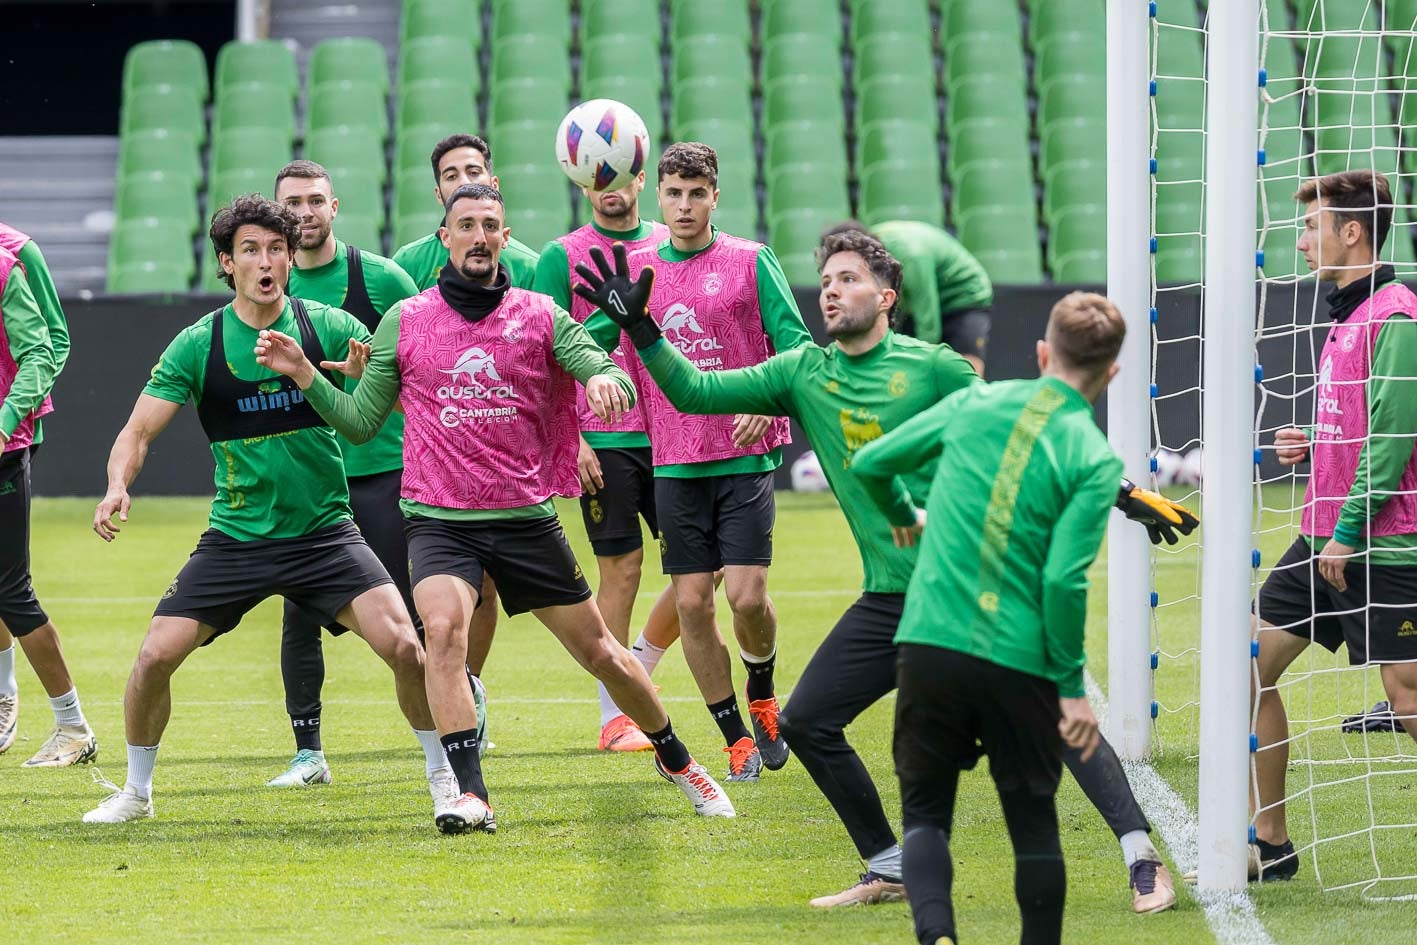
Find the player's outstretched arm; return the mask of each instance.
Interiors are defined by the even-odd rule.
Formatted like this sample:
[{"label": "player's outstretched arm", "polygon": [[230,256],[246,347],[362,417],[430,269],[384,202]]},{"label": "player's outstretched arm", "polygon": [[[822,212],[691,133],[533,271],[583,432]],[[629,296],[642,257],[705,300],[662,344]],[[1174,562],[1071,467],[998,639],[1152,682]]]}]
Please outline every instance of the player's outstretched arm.
[{"label": "player's outstretched arm", "polygon": [[121,529],[112,520],[116,514],[120,522],[126,522],[131,502],[128,489],[143,467],[150,444],[167,426],[183,405],[143,393],[138,399],[128,421],[114,442],[107,465],[107,492],[96,508],[93,524],[94,531],[106,541],[112,541]]},{"label": "player's outstretched arm", "polygon": [[587,403],[598,418],[605,422],[616,423],[637,401],[637,392],[628,374],[616,364],[581,324],[577,323],[568,313],[558,307],[555,311],[553,325],[553,357],[560,367],[584,385]]}]

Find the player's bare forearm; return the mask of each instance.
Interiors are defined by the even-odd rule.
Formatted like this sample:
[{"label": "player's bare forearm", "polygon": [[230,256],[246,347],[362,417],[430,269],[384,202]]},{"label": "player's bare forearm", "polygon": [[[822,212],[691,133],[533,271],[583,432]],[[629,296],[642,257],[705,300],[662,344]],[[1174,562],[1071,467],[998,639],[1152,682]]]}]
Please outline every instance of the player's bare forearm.
[{"label": "player's bare forearm", "polygon": [[110,452],[107,468],[107,490],[94,511],[93,530],[106,541],[113,542],[121,528],[112,521],[115,517],[126,523],[130,502],[127,489],[137,477],[143,467],[150,444],[166,427],[182,405],[144,394],[139,397],[128,421],[118,435]]}]

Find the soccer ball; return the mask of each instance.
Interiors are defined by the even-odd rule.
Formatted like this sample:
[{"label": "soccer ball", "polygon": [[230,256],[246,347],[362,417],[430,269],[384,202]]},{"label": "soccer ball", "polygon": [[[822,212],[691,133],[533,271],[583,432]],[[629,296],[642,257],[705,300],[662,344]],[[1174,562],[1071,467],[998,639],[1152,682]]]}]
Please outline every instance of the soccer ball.
[{"label": "soccer ball", "polygon": [[793,491],[802,492],[824,492],[829,491],[830,487],[822,470],[819,460],[813,451],[806,451],[793,462],[790,472]]},{"label": "soccer ball", "polygon": [[563,119],[557,131],[555,143],[557,159],[566,175],[578,186],[599,192],[616,190],[627,186],[643,168],[650,149],[649,137],[645,124],[637,113],[622,103],[607,99],[594,99],[575,106]]},{"label": "soccer ball", "polygon": [[1183,469],[1183,457],[1176,452],[1163,448],[1158,448],[1154,455],[1155,476],[1158,487],[1162,488],[1179,484]]}]

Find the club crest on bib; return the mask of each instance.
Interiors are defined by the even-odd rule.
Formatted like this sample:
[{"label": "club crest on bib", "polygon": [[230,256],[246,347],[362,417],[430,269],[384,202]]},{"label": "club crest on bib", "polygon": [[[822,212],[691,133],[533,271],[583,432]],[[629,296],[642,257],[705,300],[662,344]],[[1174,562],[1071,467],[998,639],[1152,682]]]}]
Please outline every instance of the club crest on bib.
[{"label": "club crest on bib", "polygon": [[522,323],[518,321],[513,321],[506,324],[502,332],[502,340],[507,343],[514,344],[521,340],[524,332]]},{"label": "club crest on bib", "polygon": [[718,294],[721,290],[723,286],[723,278],[716,272],[712,272],[704,276],[701,285],[702,290],[704,294],[712,296]]}]

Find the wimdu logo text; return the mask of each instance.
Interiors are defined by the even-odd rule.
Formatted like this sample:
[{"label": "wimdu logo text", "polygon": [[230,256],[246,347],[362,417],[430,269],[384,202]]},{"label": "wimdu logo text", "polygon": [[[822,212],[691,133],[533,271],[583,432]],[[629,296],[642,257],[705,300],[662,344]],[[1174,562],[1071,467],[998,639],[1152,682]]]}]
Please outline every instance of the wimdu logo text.
[{"label": "wimdu logo text", "polygon": [[237,405],[241,413],[254,413],[272,411],[288,411],[306,400],[304,393],[297,388],[286,391],[281,389],[281,383],[276,380],[259,385],[255,396],[238,398]]}]

